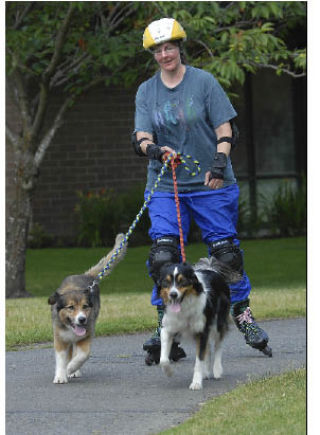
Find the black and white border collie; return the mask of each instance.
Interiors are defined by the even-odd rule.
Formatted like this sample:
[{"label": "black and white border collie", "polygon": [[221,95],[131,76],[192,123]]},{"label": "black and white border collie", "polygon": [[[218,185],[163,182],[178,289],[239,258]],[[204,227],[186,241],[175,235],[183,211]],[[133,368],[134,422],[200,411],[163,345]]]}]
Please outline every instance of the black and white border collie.
[{"label": "black and white border collie", "polygon": [[167,376],[171,376],[173,372],[169,359],[170,350],[174,339],[181,340],[192,337],[196,343],[196,359],[192,381],[189,387],[192,390],[201,390],[203,378],[210,378],[211,352],[210,340],[214,340],[215,348],[213,364],[213,377],[218,379],[222,376],[223,370],[221,361],[222,353],[221,345],[228,328],[230,304],[230,291],[227,282],[234,282],[242,278],[227,267],[214,259],[203,258],[196,264],[192,266],[186,263],[164,265],[161,270],[159,285],[159,292],[165,306],[165,313],[162,321],[161,338],[161,348],[160,365]]}]

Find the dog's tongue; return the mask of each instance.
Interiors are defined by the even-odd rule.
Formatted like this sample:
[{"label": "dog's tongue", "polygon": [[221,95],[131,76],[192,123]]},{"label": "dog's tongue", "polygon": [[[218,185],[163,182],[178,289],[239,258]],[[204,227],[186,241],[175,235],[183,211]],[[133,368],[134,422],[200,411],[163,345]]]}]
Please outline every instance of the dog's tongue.
[{"label": "dog's tongue", "polygon": [[170,310],[175,313],[176,313],[180,312],[181,308],[181,305],[178,303],[173,303],[169,305]]},{"label": "dog's tongue", "polygon": [[77,325],[76,324],[73,328],[74,331],[77,336],[82,336],[86,334],[86,329],[83,327]]}]

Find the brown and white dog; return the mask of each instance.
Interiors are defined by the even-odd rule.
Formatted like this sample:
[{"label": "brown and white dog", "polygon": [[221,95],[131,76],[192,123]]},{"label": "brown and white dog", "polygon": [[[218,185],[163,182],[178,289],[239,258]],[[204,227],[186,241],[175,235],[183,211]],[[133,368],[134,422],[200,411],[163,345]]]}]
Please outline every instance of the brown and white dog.
[{"label": "brown and white dog", "polygon": [[192,390],[201,390],[203,378],[210,378],[211,350],[210,338],[214,340],[215,346],[213,369],[213,377],[220,378],[223,372],[221,360],[222,354],[222,341],[228,329],[230,304],[230,291],[227,282],[236,282],[240,277],[224,265],[213,259],[202,258],[194,267],[186,263],[164,265],[161,269],[159,285],[159,291],[165,306],[165,313],[162,320],[161,337],[161,348],[160,365],[166,375],[171,376],[173,372],[169,359],[171,347],[174,339],[179,341],[189,337],[196,341],[196,359],[192,383],[188,386]]},{"label": "brown and white dog", "polygon": [[[55,375],[53,383],[68,383],[68,378],[77,377],[81,375],[79,369],[89,357],[92,339],[94,337],[95,325],[99,313],[100,305],[100,291],[97,284],[92,286],[94,280],[103,269],[112,256],[120,246],[124,239],[124,234],[118,234],[113,249],[94,266],[82,275],[72,275],[65,278],[59,288],[48,298],[48,303],[52,305],[51,309],[53,326],[55,355],[56,362]],[[119,254],[111,264],[109,269],[105,272],[105,277],[109,274],[116,264],[124,257],[126,250],[126,245],[124,245]]]}]

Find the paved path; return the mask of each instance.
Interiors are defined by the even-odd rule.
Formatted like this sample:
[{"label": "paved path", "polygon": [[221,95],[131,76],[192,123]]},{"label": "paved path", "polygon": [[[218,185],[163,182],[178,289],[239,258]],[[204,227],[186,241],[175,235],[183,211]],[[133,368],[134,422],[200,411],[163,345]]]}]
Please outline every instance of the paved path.
[{"label": "paved path", "polygon": [[206,380],[202,391],[189,391],[188,386],[191,381],[194,361],[194,348],[189,344],[184,346],[189,357],[175,364],[175,372],[173,378],[167,378],[158,366],[147,367],[144,363],[144,353],[141,345],[149,335],[143,334],[96,338],[93,345],[91,357],[83,367],[83,378],[71,380],[68,384],[57,385],[52,383],[54,372],[54,356],[53,349],[37,349],[6,353],[6,435],[30,435],[85,434],[135,435],[154,434],[166,428],[177,425],[198,409],[199,404],[213,397],[224,393],[249,380],[280,373],[304,366],[306,359],[306,319],[270,321],[261,324],[269,334],[274,356],[269,358],[247,346],[234,326],[226,339],[223,359],[224,375],[221,380]]}]

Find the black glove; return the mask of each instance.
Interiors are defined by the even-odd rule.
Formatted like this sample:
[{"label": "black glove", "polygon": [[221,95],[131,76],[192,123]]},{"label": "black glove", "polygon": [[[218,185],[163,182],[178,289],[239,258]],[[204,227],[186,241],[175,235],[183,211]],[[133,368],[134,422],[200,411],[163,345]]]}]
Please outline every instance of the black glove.
[{"label": "black glove", "polygon": [[215,155],[214,160],[212,166],[210,170],[211,174],[210,179],[224,179],[224,170],[227,164],[227,158],[226,154],[221,152],[217,152]]},{"label": "black glove", "polygon": [[162,157],[165,151],[162,151],[160,146],[155,144],[148,144],[146,150],[147,157],[150,159],[152,159],[160,161],[162,164]]}]

